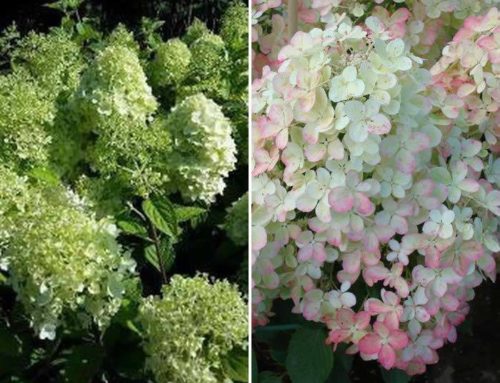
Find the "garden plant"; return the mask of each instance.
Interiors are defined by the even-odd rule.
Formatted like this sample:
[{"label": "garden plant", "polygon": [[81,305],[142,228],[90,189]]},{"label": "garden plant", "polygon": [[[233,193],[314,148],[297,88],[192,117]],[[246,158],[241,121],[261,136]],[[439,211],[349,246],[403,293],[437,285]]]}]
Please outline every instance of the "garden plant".
[{"label": "garden plant", "polygon": [[223,16],[209,15],[207,24],[197,18],[184,32],[174,36],[163,32],[164,21],[146,17],[134,26],[112,25],[98,18],[100,12],[81,0],[62,0],[46,5],[63,16],[60,25],[43,31],[22,32],[14,25],[4,29],[0,38],[1,71],[0,78],[0,383],[11,382],[124,382],[193,383],[246,382],[248,369],[247,268],[247,114],[248,48],[247,7],[242,3],[217,2],[224,5]]},{"label": "garden plant", "polygon": [[500,14],[497,1],[378,0],[374,1],[336,0],[252,0],[253,75],[252,90],[253,155],[252,160],[252,263],[254,347],[253,381],[263,383],[286,382],[301,383],[348,382],[353,355],[365,361],[377,361],[385,382],[406,382],[439,361],[439,349],[457,340],[457,328],[466,320],[477,286],[496,279],[495,255],[499,252],[498,219],[500,212],[500,162],[498,158],[500,130]]}]

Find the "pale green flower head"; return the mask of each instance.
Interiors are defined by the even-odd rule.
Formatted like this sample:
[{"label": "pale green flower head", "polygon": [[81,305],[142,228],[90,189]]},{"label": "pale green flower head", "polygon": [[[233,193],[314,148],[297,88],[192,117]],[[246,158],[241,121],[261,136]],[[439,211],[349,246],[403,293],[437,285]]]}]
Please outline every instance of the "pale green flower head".
[{"label": "pale green flower head", "polygon": [[189,46],[195,41],[204,35],[210,33],[210,31],[207,27],[206,24],[197,18],[195,18],[191,25],[188,28],[185,34],[182,39],[185,43]]},{"label": "pale green flower head", "polygon": [[98,54],[94,62],[84,74],[76,96],[77,108],[82,116],[83,121],[89,123],[88,129],[99,129],[99,124],[114,118],[121,118],[130,122],[135,121],[143,122],[148,120],[157,109],[157,103],[147,82],[146,76],[141,66],[139,58],[134,50],[118,44],[119,45],[110,45]]},{"label": "pale green flower head", "polygon": [[78,85],[81,71],[83,70],[84,62],[82,53],[78,44],[74,42],[68,34],[59,29],[54,29],[48,34],[43,34],[31,33],[21,40],[20,44],[12,54],[11,60],[13,71],[25,70],[37,81],[40,86],[39,94],[50,99],[55,100],[61,92],[71,93]]},{"label": "pale green flower head", "polygon": [[231,205],[227,213],[224,225],[225,230],[230,239],[236,244],[240,246],[246,246],[248,243],[248,193],[246,193]]},{"label": "pale green flower head", "polygon": [[133,33],[127,30],[127,29],[123,24],[119,24],[112,32],[107,39],[107,45],[112,46],[120,46],[125,47],[137,53],[139,53],[140,48],[138,43],[135,41]]},{"label": "pale green flower head", "polygon": [[168,285],[163,287],[163,297],[151,297],[144,299],[140,308],[140,319],[144,332],[144,348],[148,357],[146,364],[153,374],[157,383],[215,383],[229,381],[224,371],[223,359],[236,347],[246,349],[248,336],[246,304],[236,286],[226,281],[218,281],[210,282],[207,276],[201,275],[191,278],[174,275]]},{"label": "pale green flower head", "polygon": [[184,199],[188,201],[200,200],[207,203],[213,202],[216,195],[221,194],[225,187],[224,178],[235,168],[236,160],[236,146],[231,134],[231,123],[224,115],[220,107],[213,101],[201,94],[188,97],[173,109],[167,119],[167,127],[171,135],[173,146],[170,158],[171,178],[170,189],[179,191]]},{"label": "pale green flower head", "polygon": [[[99,54],[95,61],[84,74],[74,102],[74,108],[81,124],[96,135],[95,141],[88,146],[87,159],[94,170],[107,179],[113,178],[115,182],[122,185],[134,195],[145,197],[154,192],[161,191],[168,180],[167,170],[169,166],[167,161],[171,143],[168,131],[165,126],[165,119],[160,116],[153,117],[157,107],[157,102],[147,81],[138,56],[134,50],[122,45],[110,45]],[[125,32],[121,32],[122,38],[117,37],[117,41],[127,41]]]},{"label": "pale green flower head", "polygon": [[155,57],[150,65],[149,70],[151,81],[154,87],[158,87],[173,86],[181,83],[186,76],[192,55],[187,45],[179,39],[171,39],[166,42],[159,45],[155,53]]},{"label": "pale green flower head", "polygon": [[118,231],[115,225],[108,219],[97,220],[87,208],[84,201],[73,192],[61,186],[32,185],[5,167],[0,167],[0,200],[0,262],[9,274],[8,281],[16,292],[35,331],[43,339],[54,339],[58,328],[63,324],[68,314],[78,315],[84,328],[94,322],[99,328],[104,328],[119,308],[125,288],[125,280],[129,278],[135,266],[134,262],[128,255],[123,253],[116,241]]},{"label": "pale green flower head", "polygon": [[46,164],[49,156],[48,149],[52,139],[45,129],[53,120],[55,115],[55,106],[51,100],[41,97],[41,89],[24,70],[19,72],[0,77],[0,140],[1,144],[0,159],[1,163],[9,163],[13,165],[27,167],[27,168]]},{"label": "pale green flower head", "polygon": [[204,34],[190,45],[191,56],[196,59],[191,60],[186,77],[182,87],[178,91],[178,99],[201,92],[212,98],[219,99],[226,99],[228,96],[228,77],[229,63],[228,56],[223,39],[219,36],[211,33]]},{"label": "pale green flower head", "polygon": [[220,35],[230,51],[235,53],[239,52],[246,55],[248,43],[248,8],[241,3],[237,3],[228,8],[223,17]]}]

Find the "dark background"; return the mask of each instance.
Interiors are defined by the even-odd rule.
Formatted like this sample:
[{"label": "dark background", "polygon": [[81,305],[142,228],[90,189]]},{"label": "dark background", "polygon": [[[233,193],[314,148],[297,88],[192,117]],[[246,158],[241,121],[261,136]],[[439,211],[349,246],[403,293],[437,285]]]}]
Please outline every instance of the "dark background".
[{"label": "dark background", "polygon": [[[142,17],[158,17],[166,22],[162,29],[166,37],[180,36],[195,17],[204,21],[211,30],[217,29],[223,10],[234,1],[228,0],[86,0],[82,6],[81,13],[87,16],[98,17],[103,23],[104,29],[111,29],[119,23],[123,23],[130,27],[136,26]],[[58,25],[62,15],[57,11],[43,6],[52,0],[0,0],[0,29],[4,28],[15,21],[21,31],[26,32],[34,29],[38,31],[45,31],[52,26]]]}]

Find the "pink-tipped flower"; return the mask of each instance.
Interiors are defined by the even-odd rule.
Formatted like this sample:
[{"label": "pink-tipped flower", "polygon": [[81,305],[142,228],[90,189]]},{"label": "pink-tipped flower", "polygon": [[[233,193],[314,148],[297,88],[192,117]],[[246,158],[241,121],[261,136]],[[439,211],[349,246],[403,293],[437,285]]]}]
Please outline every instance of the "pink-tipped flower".
[{"label": "pink-tipped flower", "polygon": [[387,369],[394,367],[396,360],[396,351],[404,349],[407,345],[409,340],[406,333],[387,323],[377,321],[373,327],[373,332],[366,335],[360,340],[358,345],[362,357],[371,357],[375,356],[383,367]]}]

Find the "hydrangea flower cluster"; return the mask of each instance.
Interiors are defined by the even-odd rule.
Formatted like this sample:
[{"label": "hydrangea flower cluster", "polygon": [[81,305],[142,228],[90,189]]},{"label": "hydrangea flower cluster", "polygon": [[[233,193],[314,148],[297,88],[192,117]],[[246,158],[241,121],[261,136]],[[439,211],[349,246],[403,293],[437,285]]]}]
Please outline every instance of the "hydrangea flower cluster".
[{"label": "hydrangea flower cluster", "polygon": [[82,56],[78,46],[68,36],[59,30],[50,34],[30,34],[19,42],[12,54],[12,72],[0,77],[0,139],[2,143],[2,149],[0,153],[0,160],[13,166],[20,166],[27,168],[46,165],[52,156],[54,144],[57,140],[56,131],[49,131],[57,118],[56,101],[61,93],[70,94],[78,84],[79,74],[82,69]]},{"label": "hydrangea flower cluster", "polygon": [[175,38],[161,44],[156,50],[154,59],[150,65],[149,71],[152,84],[157,87],[166,87],[179,85],[184,79],[188,70],[192,55],[187,45],[182,40]]},{"label": "hydrangea flower cluster", "polygon": [[231,128],[230,121],[224,115],[220,107],[213,101],[200,93],[186,98],[171,111],[166,122],[167,127],[171,135],[173,143],[173,150],[170,163],[172,182],[172,187],[179,191],[184,198],[189,201],[199,199],[208,203],[213,202],[216,195],[222,193],[225,185],[223,180],[235,166],[236,160],[236,146],[231,136]]},{"label": "hydrangea flower cluster", "polygon": [[148,83],[137,53],[132,49],[119,43],[119,39],[117,43],[110,45],[100,52],[94,62],[83,75],[72,105],[79,129],[84,133],[91,132],[98,136],[88,150],[87,157],[93,169],[102,177],[118,179],[133,190],[134,195],[147,196],[165,186],[169,179],[167,172],[167,160],[170,147],[170,138],[161,117],[154,119],[153,115],[157,108],[157,102]]},{"label": "hydrangea flower cluster", "polygon": [[10,273],[9,281],[29,316],[32,326],[41,339],[55,339],[57,329],[69,314],[76,314],[85,329],[95,322],[101,329],[108,324],[111,318],[119,309],[125,289],[124,281],[134,273],[135,263],[128,254],[123,253],[116,240],[118,233],[116,226],[108,219],[97,220],[78,196],[71,191],[60,186],[30,185],[27,179],[18,175],[4,166],[0,166],[0,265],[2,270]]},{"label": "hydrangea flower cluster", "polygon": [[247,349],[248,325],[247,308],[237,288],[226,281],[210,281],[204,274],[191,278],[174,276],[168,285],[164,286],[162,298],[147,297],[141,304],[140,317],[145,337],[145,350],[148,356],[147,366],[154,374],[155,380],[159,383],[173,382],[215,383],[227,380],[224,361],[230,352],[238,348]]},{"label": "hydrangea flower cluster", "polygon": [[[427,48],[439,41],[425,34],[424,20],[435,18],[435,2],[415,1],[407,8],[390,6],[386,9],[357,1],[299,1],[299,30],[288,40],[284,14],[287,6],[278,1],[254,1],[253,162],[252,216],[253,290],[253,325],[266,325],[272,312],[273,299],[291,299],[296,313],[311,321],[324,323],[329,330],[327,344],[348,343],[347,353],[359,353],[364,360],[377,360],[385,369],[399,368],[412,375],[425,372],[426,365],[438,362],[437,350],[457,338],[457,326],[465,320],[475,289],[485,278],[496,280],[494,253],[500,250],[497,233],[500,199],[498,170],[499,104],[499,42],[500,14],[495,7],[485,11],[485,2],[453,2],[442,12],[455,12],[448,30],[456,35],[443,48],[442,57],[436,60]],[[461,29],[453,29],[459,15],[463,19]]]}]

